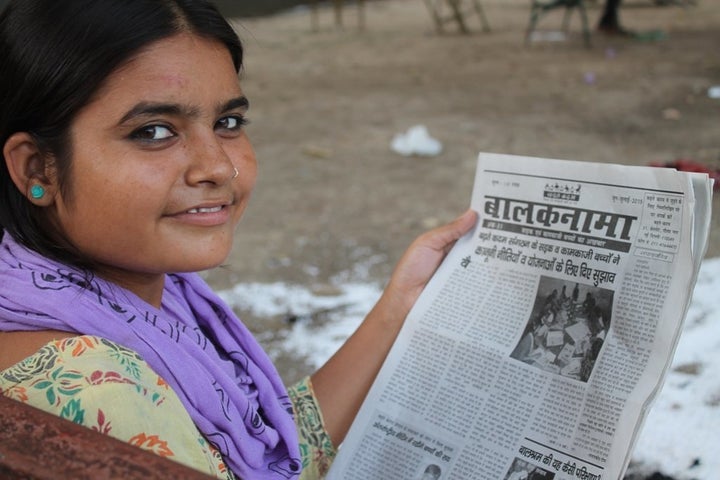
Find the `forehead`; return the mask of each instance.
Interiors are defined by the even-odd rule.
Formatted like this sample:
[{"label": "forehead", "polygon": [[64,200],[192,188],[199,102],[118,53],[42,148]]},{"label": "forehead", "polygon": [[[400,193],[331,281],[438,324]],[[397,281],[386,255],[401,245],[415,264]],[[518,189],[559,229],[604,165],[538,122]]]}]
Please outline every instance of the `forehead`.
[{"label": "forehead", "polygon": [[147,96],[158,97],[173,97],[189,95],[201,95],[205,97],[218,96],[223,98],[229,95],[236,95],[240,92],[239,79],[229,51],[221,42],[200,37],[192,34],[183,33],[154,42],[141,50],[108,76],[96,95],[95,100],[101,99],[105,100],[115,98],[120,94],[133,97],[138,100],[148,100]]}]

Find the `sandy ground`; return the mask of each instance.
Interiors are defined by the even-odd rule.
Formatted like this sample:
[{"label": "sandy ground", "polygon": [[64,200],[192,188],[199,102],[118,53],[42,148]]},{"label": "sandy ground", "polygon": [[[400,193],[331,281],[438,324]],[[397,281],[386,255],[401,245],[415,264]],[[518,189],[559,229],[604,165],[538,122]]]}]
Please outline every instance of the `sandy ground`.
[{"label": "sandy ground", "polygon": [[[602,36],[593,32],[592,48],[584,48],[577,15],[572,20],[566,41],[540,40],[524,45],[524,30],[530,17],[528,0],[481,0],[493,31],[482,33],[477,17],[470,17],[471,35],[460,35],[451,27],[439,35],[421,0],[380,0],[366,4],[366,29],[357,29],[358,11],[354,4],[344,7],[344,28],[336,28],[330,8],[320,10],[320,31],[312,32],[309,10],[297,10],[269,17],[235,21],[247,48],[242,85],[251,102],[249,132],[259,160],[260,177],[228,265],[208,273],[209,282],[219,290],[240,282],[291,282],[332,291],[332,277],[364,264],[363,280],[383,282],[406,247],[421,231],[453,218],[468,207],[477,153],[481,151],[637,165],[690,158],[716,170],[720,168],[720,100],[708,97],[708,87],[720,84],[720,0],[701,0],[690,8],[656,6],[652,0],[629,0],[621,12],[624,25],[637,30],[661,30],[665,38],[655,41]],[[392,136],[420,123],[445,145],[441,155],[430,158],[404,158],[389,149]],[[715,213],[708,256],[720,256],[720,215]],[[538,24],[544,32],[559,30],[562,12],[552,12]],[[291,361],[280,370],[289,380],[304,371]],[[600,12],[600,5],[590,2],[589,19],[594,26]],[[252,327],[265,331],[270,325],[246,318]]]}]

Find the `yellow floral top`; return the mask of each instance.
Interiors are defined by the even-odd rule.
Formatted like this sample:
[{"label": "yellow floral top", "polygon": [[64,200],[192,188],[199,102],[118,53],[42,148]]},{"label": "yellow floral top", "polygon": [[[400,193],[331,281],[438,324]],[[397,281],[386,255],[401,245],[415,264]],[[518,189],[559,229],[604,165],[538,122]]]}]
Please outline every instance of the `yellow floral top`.
[{"label": "yellow floral top", "polygon": [[[218,452],[202,435],[170,386],[152,370],[137,353],[105,339],[93,336],[80,336],[50,342],[34,354],[0,373],[0,394],[31,405],[99,432],[111,436],[221,479],[236,479]],[[327,472],[336,452],[324,427],[322,416],[314,396],[310,379],[306,378],[288,390],[293,405],[303,461],[302,480],[322,479]]]}]

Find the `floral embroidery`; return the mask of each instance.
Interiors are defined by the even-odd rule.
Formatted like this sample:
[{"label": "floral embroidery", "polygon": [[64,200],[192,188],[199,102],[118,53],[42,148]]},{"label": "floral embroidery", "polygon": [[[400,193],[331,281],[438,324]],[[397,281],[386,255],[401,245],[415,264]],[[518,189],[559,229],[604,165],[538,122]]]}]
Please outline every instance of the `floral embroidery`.
[{"label": "floral embroidery", "polygon": [[62,366],[55,369],[48,375],[32,384],[33,388],[40,390],[45,390],[45,395],[49,404],[53,406],[59,406],[61,401],[60,396],[71,396],[76,394],[82,389],[82,385],[78,380],[82,379],[82,374],[73,370],[64,371]]},{"label": "floral embroidery", "polygon": [[143,361],[139,355],[133,351],[125,348],[119,345],[104,339],[102,341],[111,351],[110,356],[114,359],[121,365],[123,365],[127,374],[138,381],[141,376],[141,370],[140,363]]},{"label": "floral embroidery", "polygon": [[27,392],[26,388],[19,386],[12,386],[9,388],[4,390],[0,387],[0,394],[20,402],[27,403],[29,398]]},{"label": "floral embroidery", "polygon": [[66,419],[78,424],[83,424],[84,418],[85,410],[81,408],[81,403],[79,399],[73,399],[68,401],[62,409],[59,416]]},{"label": "floral embroidery", "polygon": [[92,426],[91,429],[103,434],[109,434],[112,429],[111,422],[106,421],[105,415],[102,409],[98,409],[97,420],[97,425]]},{"label": "floral embroidery", "polygon": [[163,388],[164,390],[168,390],[169,388],[169,386],[166,381],[159,376],[157,378],[156,385],[159,387]]},{"label": "floral embroidery", "polygon": [[80,336],[73,342],[66,342],[67,339],[61,342],[60,350],[64,350],[67,345],[74,345],[71,353],[72,357],[78,357],[82,355],[89,349],[93,349],[96,347],[96,343],[93,341],[93,337],[84,336]]},{"label": "floral embroidery", "polygon": [[204,437],[198,439],[200,445],[205,449],[209,450],[216,468],[219,473],[224,476],[226,480],[236,480],[236,478],[232,471],[228,468],[223,459],[220,453],[213,445],[206,441]]},{"label": "floral embroidery", "polygon": [[120,383],[134,385],[136,383],[129,379],[124,377],[118,373],[113,371],[105,371],[95,370],[87,379],[88,385],[99,385],[109,383]]},{"label": "floral embroidery", "polygon": [[20,383],[34,378],[50,369],[54,368],[56,362],[58,357],[58,351],[51,346],[45,346],[31,357],[26,359],[3,372],[2,378],[13,383]]},{"label": "floral embroidery", "polygon": [[166,441],[162,440],[156,435],[148,435],[141,433],[131,438],[128,442],[132,445],[137,446],[163,457],[170,457],[175,455],[170,449]]},{"label": "floral embroidery", "polygon": [[295,419],[298,430],[303,466],[303,473],[301,478],[324,478],[333,462],[336,452],[331,440],[325,428],[323,418],[312,389],[312,385],[308,377],[287,390],[295,412]]}]

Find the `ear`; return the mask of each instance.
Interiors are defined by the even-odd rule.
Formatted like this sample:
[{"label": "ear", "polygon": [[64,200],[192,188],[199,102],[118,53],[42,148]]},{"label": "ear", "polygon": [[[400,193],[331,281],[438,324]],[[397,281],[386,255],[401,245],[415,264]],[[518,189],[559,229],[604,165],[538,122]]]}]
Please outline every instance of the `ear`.
[{"label": "ear", "polygon": [[28,132],[19,132],[10,136],[3,147],[3,154],[11,178],[16,186],[28,199],[32,203],[38,206],[46,207],[52,204],[56,191],[56,185],[52,174],[53,169],[50,161],[41,152],[34,138]]}]

